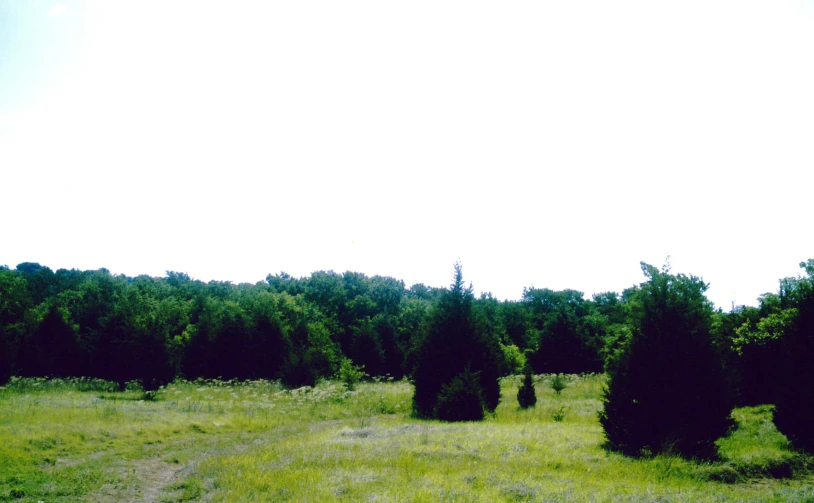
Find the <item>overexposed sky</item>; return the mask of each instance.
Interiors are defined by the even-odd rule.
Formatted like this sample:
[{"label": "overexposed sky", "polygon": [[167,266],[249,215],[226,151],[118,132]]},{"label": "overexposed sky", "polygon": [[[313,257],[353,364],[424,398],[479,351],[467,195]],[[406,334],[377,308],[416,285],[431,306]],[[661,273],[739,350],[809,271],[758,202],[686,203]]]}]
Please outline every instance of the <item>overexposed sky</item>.
[{"label": "overexposed sky", "polygon": [[282,270],[299,277],[319,269],[389,275],[411,283],[447,286],[455,259],[462,259],[465,279],[500,298],[519,299],[524,286],[577,289],[587,293],[622,289],[641,282],[640,259],[660,266],[669,253],[674,272],[694,273],[712,284],[708,295],[718,305],[755,304],[758,294],[776,290],[778,278],[797,275],[799,262],[814,256],[811,191],[814,180],[814,0],[652,1],[285,1],[253,2],[0,0],[0,265],[34,260],[52,268],[109,269],[114,273],[163,275],[166,270],[184,271],[196,278],[255,282]]}]

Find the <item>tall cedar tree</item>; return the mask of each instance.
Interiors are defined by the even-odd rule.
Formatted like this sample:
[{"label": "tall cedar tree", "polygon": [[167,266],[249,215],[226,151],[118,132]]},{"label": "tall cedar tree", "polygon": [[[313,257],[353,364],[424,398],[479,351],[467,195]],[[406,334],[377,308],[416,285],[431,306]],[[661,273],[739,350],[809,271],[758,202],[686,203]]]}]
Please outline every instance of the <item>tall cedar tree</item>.
[{"label": "tall cedar tree", "polygon": [[642,270],[649,281],[643,284],[633,303],[632,336],[616,358],[609,363],[608,373],[609,379],[604,398],[605,409],[600,414],[600,421],[605,431],[608,447],[635,456],[650,453],[674,452],[687,457],[710,458],[716,456],[714,441],[726,434],[732,424],[730,399],[720,359],[712,346],[710,332],[712,308],[704,293],[708,287],[699,277],[670,274],[668,265],[660,272],[655,267],[641,262]]},{"label": "tall cedar tree", "polygon": [[[497,407],[500,396],[499,378],[502,355],[498,342],[493,335],[476,330],[472,312],[473,296],[472,286],[465,288],[460,263],[454,265],[454,279],[450,288],[443,292],[430,317],[425,335],[419,343],[413,377],[415,388],[413,407],[415,415],[420,418],[438,418],[438,406],[439,394],[458,388],[464,383],[478,382],[480,390],[469,390],[470,396],[481,396],[483,408],[491,412]],[[443,413],[445,419],[451,419]]]},{"label": "tall cedar tree", "polygon": [[796,447],[814,452],[814,386],[814,322],[814,258],[800,264],[806,270],[809,277],[796,282],[796,291],[792,292],[792,302],[797,309],[798,313],[788,333],[783,337],[783,369],[781,373],[781,383],[777,383],[777,389],[775,421],[777,428],[789,438]]}]

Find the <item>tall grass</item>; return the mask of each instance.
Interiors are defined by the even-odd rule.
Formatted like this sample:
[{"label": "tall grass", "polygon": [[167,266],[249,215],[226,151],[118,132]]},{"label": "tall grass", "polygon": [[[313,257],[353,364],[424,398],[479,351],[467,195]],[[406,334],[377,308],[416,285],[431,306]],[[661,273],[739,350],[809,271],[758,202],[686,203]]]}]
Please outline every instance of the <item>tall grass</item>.
[{"label": "tall grass", "polygon": [[361,382],[351,392],[341,383],[322,381],[314,388],[287,390],[274,381],[177,381],[158,391],[155,401],[145,401],[138,387],[120,393],[103,381],[14,379],[0,391],[0,500],[59,502],[149,500],[178,501],[584,501],[812,501],[814,494],[805,458],[791,451],[784,437],[771,425],[771,406],[737,409],[734,414],[740,428],[719,442],[721,462],[699,463],[668,456],[633,460],[602,449],[603,435],[597,419],[605,377],[601,375],[564,376],[567,386],[558,396],[550,387],[551,376],[534,376],[538,405],[521,410],[515,399],[521,376],[508,377],[502,381],[502,403],[484,422],[447,424],[410,418],[412,386],[408,381]]}]

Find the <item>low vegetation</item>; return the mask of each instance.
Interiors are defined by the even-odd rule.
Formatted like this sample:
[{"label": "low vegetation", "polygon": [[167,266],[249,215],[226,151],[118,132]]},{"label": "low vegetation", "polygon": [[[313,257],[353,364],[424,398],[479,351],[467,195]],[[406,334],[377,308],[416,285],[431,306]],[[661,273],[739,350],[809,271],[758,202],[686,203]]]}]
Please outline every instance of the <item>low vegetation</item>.
[{"label": "low vegetation", "polygon": [[322,381],[314,388],[284,389],[277,381],[176,381],[157,391],[153,400],[144,401],[144,391],[132,383],[121,393],[115,383],[86,379],[13,379],[0,390],[0,501],[65,502],[159,501],[163,502],[208,501],[687,501],[804,502],[814,497],[809,458],[794,451],[772,424],[772,405],[736,409],[733,416],[739,428],[718,442],[719,461],[696,462],[669,455],[633,458],[602,449],[604,437],[598,418],[605,381],[604,375],[560,375],[567,385],[558,396],[551,387],[552,375],[533,375],[537,406],[522,410],[515,399],[524,376],[511,376],[501,380],[501,404],[481,422],[446,423],[411,418],[413,386],[406,380],[379,379],[358,383],[351,392],[343,382]]}]

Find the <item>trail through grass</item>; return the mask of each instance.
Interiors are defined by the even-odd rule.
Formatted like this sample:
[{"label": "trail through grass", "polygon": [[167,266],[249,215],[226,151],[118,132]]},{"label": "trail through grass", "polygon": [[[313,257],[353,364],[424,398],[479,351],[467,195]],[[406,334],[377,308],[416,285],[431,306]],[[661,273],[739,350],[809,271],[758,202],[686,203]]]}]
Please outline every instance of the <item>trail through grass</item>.
[{"label": "trail through grass", "polygon": [[567,387],[557,396],[550,386],[550,376],[535,376],[538,406],[522,411],[514,400],[521,376],[504,379],[502,401],[495,414],[483,422],[450,424],[409,418],[412,386],[406,382],[361,383],[351,393],[338,383],[323,382],[314,389],[283,390],[276,382],[176,382],[160,392],[158,401],[143,401],[139,391],[114,393],[99,383],[34,380],[16,380],[0,391],[0,501],[68,502],[79,501],[311,501],[473,501],[814,501],[814,491],[807,458],[794,453],[771,423],[771,406],[737,409],[734,413],[740,429],[719,442],[722,460],[715,463],[698,463],[667,456],[635,460],[602,450],[603,433],[597,419],[603,376],[565,376]]}]

